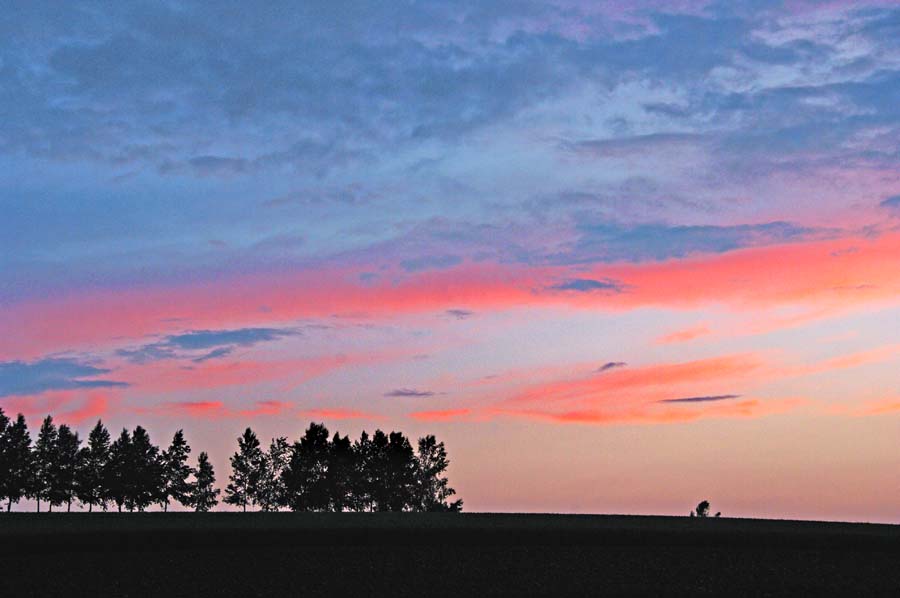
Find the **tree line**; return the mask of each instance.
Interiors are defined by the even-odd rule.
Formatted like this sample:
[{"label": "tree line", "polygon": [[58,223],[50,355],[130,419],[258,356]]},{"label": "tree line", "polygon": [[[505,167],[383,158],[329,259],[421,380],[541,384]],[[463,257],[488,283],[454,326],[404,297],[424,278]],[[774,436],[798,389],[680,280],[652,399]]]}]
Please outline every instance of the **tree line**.
[{"label": "tree line", "polygon": [[[312,423],[300,439],[292,444],[284,437],[273,439],[265,451],[250,427],[238,438],[238,449],[231,458],[232,471],[224,493],[224,502],[246,509],[310,511],[460,511],[463,501],[450,499],[456,494],[444,474],[449,464],[444,444],[430,435],[419,439],[416,452],[402,432],[385,433],[378,429],[371,437],[364,431],[355,442],[337,433],[331,438],[325,425]],[[166,510],[172,501],[201,512],[210,510],[219,503],[220,490],[215,486],[215,472],[204,451],[199,454],[196,468],[188,464],[191,449],[180,429],[164,451],[152,443],[145,428],[123,429],[115,441],[100,420],[91,431],[83,447],[77,432],[63,423],[57,427],[49,414],[43,421],[34,444],[22,413],[12,422],[0,407],[0,501],[6,500],[7,511],[23,498],[35,500],[39,512],[43,502],[50,510],[65,505],[68,512],[75,501],[89,509],[143,511],[155,504]]]}]

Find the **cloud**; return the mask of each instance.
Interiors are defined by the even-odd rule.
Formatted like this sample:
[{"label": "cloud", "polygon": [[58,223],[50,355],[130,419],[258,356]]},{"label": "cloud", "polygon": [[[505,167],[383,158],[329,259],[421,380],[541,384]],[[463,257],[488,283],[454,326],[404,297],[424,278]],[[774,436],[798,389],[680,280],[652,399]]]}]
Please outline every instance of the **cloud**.
[{"label": "cloud", "polygon": [[[196,364],[230,355],[237,347],[251,347],[257,344],[276,341],[286,337],[297,335],[299,331],[293,328],[243,328],[227,330],[196,330],[164,337],[162,341],[134,348],[118,349],[115,354],[133,363],[139,364],[168,359],[190,358]],[[200,355],[194,355],[198,351],[206,351]]]},{"label": "cloud", "polygon": [[436,393],[432,391],[404,388],[400,388],[385,393],[384,397],[404,398],[408,397],[421,398],[434,396]]},{"label": "cloud", "polygon": [[900,195],[894,195],[883,200],[880,204],[881,207],[892,210],[900,210]]},{"label": "cloud", "polygon": [[70,358],[47,358],[32,362],[13,361],[9,362],[0,362],[0,396],[24,395],[39,394],[47,391],[79,389],[116,388],[129,386],[126,382],[95,378],[113,370],[102,368]]},{"label": "cloud", "polygon": [[172,417],[187,417],[210,420],[244,418],[251,418],[263,416],[274,416],[279,415],[293,408],[293,403],[268,400],[254,402],[253,407],[240,409],[227,406],[221,401],[172,401],[149,407],[140,407],[135,409],[136,413]]},{"label": "cloud", "polygon": [[610,279],[602,279],[598,280],[594,279],[577,278],[575,279],[570,279],[556,285],[549,287],[553,290],[562,291],[572,291],[584,293],[596,292],[596,291],[612,293],[619,293],[624,291],[624,287],[621,282]]},{"label": "cloud", "polygon": [[463,320],[468,318],[474,315],[473,311],[462,309],[449,309],[445,311],[445,314],[449,316],[459,320]]},{"label": "cloud", "polygon": [[683,423],[712,418],[755,418],[788,412],[808,402],[802,399],[788,398],[765,401],[750,400],[718,403],[697,408],[682,407],[665,409],[634,408],[627,410],[614,412],[596,409],[563,411],[559,412],[536,410],[496,410],[494,415],[522,418],[559,424],[610,425],[650,425]]},{"label": "cloud", "polygon": [[249,347],[259,343],[274,341],[288,336],[297,335],[298,331],[291,329],[263,328],[245,328],[230,330],[199,330],[166,337],[165,344],[187,350],[207,349],[224,345],[234,345],[244,347]]},{"label": "cloud", "polygon": [[199,357],[192,359],[193,363],[202,363],[211,359],[215,359],[229,355],[234,351],[234,346],[228,346],[226,347],[220,347],[213,350]]},{"label": "cloud", "polygon": [[626,262],[659,261],[707,253],[724,253],[738,249],[813,240],[833,235],[834,231],[799,226],[788,222],[770,222],[761,224],[724,226],[706,225],[681,225],[647,224],[628,226],[607,223],[578,225],[578,238],[571,250],[551,256],[550,260],[555,263]]},{"label": "cloud", "polygon": [[725,395],[715,395],[691,397],[671,399],[666,399],[657,401],[661,403],[693,403],[714,402],[738,399],[742,395],[730,394]]},{"label": "cloud", "polygon": [[596,371],[599,372],[605,372],[614,369],[625,367],[627,364],[624,362],[607,362],[599,367]]},{"label": "cloud", "polygon": [[656,339],[656,344],[668,344],[686,342],[711,333],[710,329],[706,326],[698,326],[690,328],[676,331],[664,335]]}]

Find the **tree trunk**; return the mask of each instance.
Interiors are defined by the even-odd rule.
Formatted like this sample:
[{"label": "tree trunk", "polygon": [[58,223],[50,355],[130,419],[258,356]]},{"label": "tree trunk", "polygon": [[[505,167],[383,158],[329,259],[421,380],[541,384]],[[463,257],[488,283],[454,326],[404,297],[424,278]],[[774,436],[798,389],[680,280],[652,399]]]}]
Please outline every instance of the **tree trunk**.
[{"label": "tree trunk", "polygon": [[89,513],[93,511],[92,510],[93,503],[89,503]]},{"label": "tree trunk", "polygon": [[7,512],[11,512],[11,508],[12,500],[11,498],[8,499]]},{"label": "tree trunk", "polygon": [[67,503],[67,513],[71,512],[71,498]]},{"label": "tree trunk", "polygon": [[121,513],[122,511],[122,505],[120,504],[117,505],[118,509],[118,512]]},{"label": "tree trunk", "polygon": [[53,506],[52,502],[49,502],[48,505],[48,512],[52,512],[52,508]]},{"label": "tree trunk", "polygon": [[243,505],[243,512],[246,512],[247,507],[246,502]]},{"label": "tree trunk", "polygon": [[169,504],[167,500],[164,504],[164,512],[168,512],[167,511]]},{"label": "tree trunk", "polygon": [[40,498],[36,498],[36,512],[40,512]]}]

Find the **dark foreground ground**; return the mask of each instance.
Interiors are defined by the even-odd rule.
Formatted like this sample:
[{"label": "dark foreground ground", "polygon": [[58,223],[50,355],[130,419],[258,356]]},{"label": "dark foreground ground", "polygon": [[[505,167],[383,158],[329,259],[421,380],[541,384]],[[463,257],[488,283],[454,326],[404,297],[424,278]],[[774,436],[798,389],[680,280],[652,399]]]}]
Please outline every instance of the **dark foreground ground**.
[{"label": "dark foreground ground", "polygon": [[0,514],[0,596],[118,596],[326,596],[330,597],[409,596],[515,596],[542,595],[625,596],[651,595],[720,596],[900,596],[900,526],[753,520],[648,517],[532,515],[296,514],[11,514]]}]

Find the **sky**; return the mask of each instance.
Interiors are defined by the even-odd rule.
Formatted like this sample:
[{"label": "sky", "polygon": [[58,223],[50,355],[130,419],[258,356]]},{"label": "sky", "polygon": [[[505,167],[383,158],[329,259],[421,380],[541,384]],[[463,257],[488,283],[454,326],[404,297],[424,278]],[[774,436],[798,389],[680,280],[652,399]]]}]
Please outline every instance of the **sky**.
[{"label": "sky", "polygon": [[900,522],[900,2],[486,0],[247,2],[49,2],[11,2],[0,30],[0,408],[27,416],[33,430],[47,412],[85,434],[99,417],[113,430],[142,424],[162,446],[182,427],[195,452],[207,450],[223,483],[237,437],[248,424],[263,438],[298,438],[311,420],[352,436],[378,428],[438,436],[448,446],[451,482],[470,511],[511,511],[685,514],[703,498],[724,515]]}]

